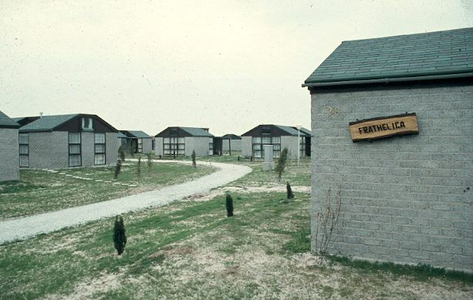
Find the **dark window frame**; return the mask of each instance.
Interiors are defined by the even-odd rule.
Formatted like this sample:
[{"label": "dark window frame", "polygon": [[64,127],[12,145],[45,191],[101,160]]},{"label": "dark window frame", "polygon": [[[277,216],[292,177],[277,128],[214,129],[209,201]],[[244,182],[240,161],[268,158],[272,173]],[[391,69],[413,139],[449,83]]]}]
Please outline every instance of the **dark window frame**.
[{"label": "dark window frame", "polygon": [[[82,165],[82,136],[81,132],[68,132],[68,166],[71,167],[81,167]],[[80,159],[80,164],[78,165],[71,165],[71,157],[74,156],[78,156]],[[79,134],[79,143],[71,143],[71,134]],[[79,152],[78,154],[76,153],[71,154],[70,147],[72,145],[79,145]]]},{"label": "dark window frame", "polygon": [[143,153],[143,138],[138,138],[137,141],[137,152],[135,153]]},{"label": "dark window frame", "polygon": [[[166,156],[185,156],[185,137],[174,136],[170,136],[168,137],[164,137],[163,140],[163,155]],[[169,139],[169,143],[165,143],[166,139]],[[172,139],[176,139],[175,142],[172,142]],[[182,139],[182,143],[179,142],[179,139]],[[168,147],[168,149],[166,149],[166,144]],[[182,150],[181,148],[180,146],[182,146]]]},{"label": "dark window frame", "polygon": [[[270,134],[266,133],[259,136],[252,136],[252,153],[253,157],[259,158],[263,158],[264,156],[264,145],[273,145],[273,157],[277,159],[280,155],[281,151],[281,136],[273,136]],[[276,145],[280,145],[278,150],[274,149],[275,144]],[[254,138],[259,138],[259,142],[255,142]],[[256,156],[256,152],[260,152],[260,156]],[[268,141],[264,141],[262,140],[266,138],[267,140],[269,137],[269,143]],[[275,142],[274,139],[279,139],[279,142]]]},{"label": "dark window frame", "polygon": [[[29,133],[19,133],[19,167],[24,168],[29,168],[30,164],[29,163]],[[27,147],[27,154],[22,154],[20,149],[22,145]],[[22,165],[21,162],[21,157],[27,157],[27,165]],[[20,138],[22,135],[27,137],[27,143],[22,143],[21,139]]]},{"label": "dark window frame", "polygon": [[[107,160],[106,149],[106,134],[104,133],[94,133],[94,165],[106,165]],[[98,164],[96,159],[97,155],[101,155],[103,154],[104,156],[104,163]],[[96,136],[98,135],[103,135],[104,139],[104,142],[102,143],[97,143],[96,140]],[[97,145],[103,145],[103,152],[101,152],[97,151]]]}]

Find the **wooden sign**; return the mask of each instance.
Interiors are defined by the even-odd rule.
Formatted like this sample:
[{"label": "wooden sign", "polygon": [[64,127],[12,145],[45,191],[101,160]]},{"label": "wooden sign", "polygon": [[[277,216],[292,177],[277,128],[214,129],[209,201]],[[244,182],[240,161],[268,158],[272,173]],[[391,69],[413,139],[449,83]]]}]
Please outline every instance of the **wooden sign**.
[{"label": "wooden sign", "polygon": [[387,138],[397,136],[413,134],[418,134],[419,132],[416,113],[406,113],[406,114],[375,118],[362,120],[349,123],[352,140],[354,142],[365,140],[373,140]]}]

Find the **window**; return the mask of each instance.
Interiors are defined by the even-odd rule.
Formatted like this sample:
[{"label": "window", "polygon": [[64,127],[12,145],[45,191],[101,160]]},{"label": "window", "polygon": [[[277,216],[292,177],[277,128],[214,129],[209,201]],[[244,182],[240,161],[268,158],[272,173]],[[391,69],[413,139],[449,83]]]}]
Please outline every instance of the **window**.
[{"label": "window", "polygon": [[[254,137],[252,138],[252,142],[253,156],[257,158],[262,158],[264,155],[264,145],[273,145],[273,157],[279,157],[281,152],[281,137],[262,136],[264,137]],[[266,132],[271,132],[270,129],[266,129]],[[263,130],[264,132],[264,127]]]},{"label": "window", "polygon": [[[163,139],[163,151],[164,155],[169,155],[173,156],[180,155],[185,155],[185,138],[183,137],[167,137]],[[177,128],[175,131],[176,135],[177,133]]]},{"label": "window", "polygon": [[79,133],[69,133],[69,166],[72,167],[81,166],[81,134]]},{"label": "window", "polygon": [[156,142],[154,137],[153,139],[152,137],[152,149],[154,152],[155,148],[155,142]]},{"label": "window", "polygon": [[93,118],[89,117],[83,117],[82,120],[82,130],[87,131],[93,131]]},{"label": "window", "polygon": [[143,140],[144,139],[140,138],[138,139],[137,140],[137,153],[142,153],[143,151]]},{"label": "window", "polygon": [[303,157],[305,154],[305,137],[300,137],[300,157]]},{"label": "window", "polygon": [[19,166],[22,167],[29,167],[29,137],[28,133],[20,133],[19,136],[19,156],[20,154],[19,161]]},{"label": "window", "polygon": [[209,138],[209,155],[213,155],[214,154],[213,151],[213,138]]},{"label": "window", "polygon": [[95,151],[94,162],[95,165],[105,165],[106,163],[106,138],[105,133],[95,133],[94,138],[94,147]]}]

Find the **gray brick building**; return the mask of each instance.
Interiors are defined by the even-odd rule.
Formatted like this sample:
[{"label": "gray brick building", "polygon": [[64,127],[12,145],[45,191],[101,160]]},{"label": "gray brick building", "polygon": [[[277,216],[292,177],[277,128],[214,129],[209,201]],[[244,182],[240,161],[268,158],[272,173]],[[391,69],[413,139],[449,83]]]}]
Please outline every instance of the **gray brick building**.
[{"label": "gray brick building", "polygon": [[[252,156],[256,158],[260,158],[264,157],[264,145],[273,145],[273,157],[278,157],[284,148],[288,148],[288,157],[294,159],[298,158],[297,154],[298,148],[300,151],[300,157],[310,156],[311,138],[311,132],[301,126],[299,133],[297,128],[293,126],[286,126],[270,124],[263,124],[255,127],[243,134],[242,135],[242,155],[249,157]],[[298,135],[300,136],[299,145],[298,144]]]},{"label": "gray brick building", "polygon": [[[316,242],[320,241],[321,224],[318,213],[326,206],[327,192],[331,190],[332,202],[340,191],[342,220],[327,252],[364,259],[430,265],[473,272],[473,28],[343,42],[310,76],[303,85],[310,90],[313,140],[312,150],[312,249],[316,250]],[[353,143],[349,132],[349,123],[360,120],[407,113],[417,113],[419,134]]]},{"label": "gray brick building", "polygon": [[19,169],[19,157],[18,134],[19,124],[0,111],[0,181],[18,180],[20,176]]},{"label": "gray brick building", "polygon": [[213,150],[214,148],[213,143],[214,135],[209,133],[208,128],[188,127],[168,127],[155,136],[155,152],[157,156],[191,156],[193,151],[195,151],[196,155],[201,157],[206,156],[213,155]]},{"label": "gray brick building", "polygon": [[115,164],[118,156],[117,154],[118,142],[116,129],[96,115],[84,114],[73,114],[69,115],[60,115],[37,117],[21,118],[17,118],[18,122],[23,124],[19,131],[20,163],[20,167],[25,168],[44,168],[53,169],[86,166],[95,166]]}]

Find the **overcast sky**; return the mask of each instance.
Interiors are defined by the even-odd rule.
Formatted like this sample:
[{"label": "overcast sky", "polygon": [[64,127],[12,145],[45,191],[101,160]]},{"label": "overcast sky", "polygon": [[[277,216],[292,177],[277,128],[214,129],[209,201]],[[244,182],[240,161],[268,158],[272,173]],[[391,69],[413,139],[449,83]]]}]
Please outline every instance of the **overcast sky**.
[{"label": "overcast sky", "polygon": [[226,1],[222,0],[168,1],[119,1],[92,0],[58,1],[0,0],[0,110],[12,117],[45,114],[89,113],[98,115],[118,129],[138,129],[154,135],[171,125],[206,127],[214,134],[236,133],[241,134],[259,124],[270,123],[285,125],[301,124],[310,129],[310,94],[300,86],[319,64],[344,40],[349,40],[452,29],[473,26],[473,0],[463,0],[307,1],[303,0],[285,1]]}]

